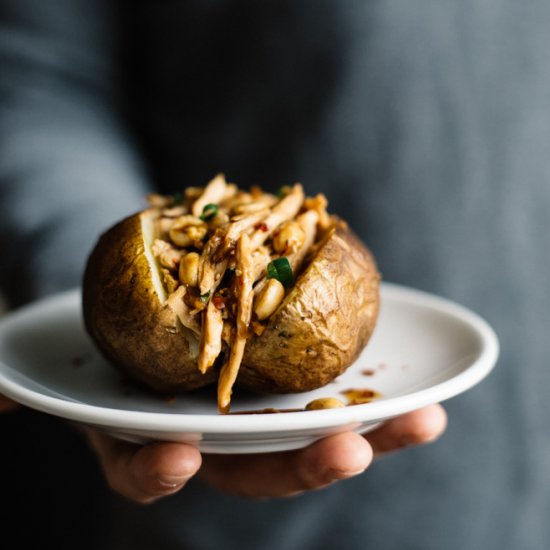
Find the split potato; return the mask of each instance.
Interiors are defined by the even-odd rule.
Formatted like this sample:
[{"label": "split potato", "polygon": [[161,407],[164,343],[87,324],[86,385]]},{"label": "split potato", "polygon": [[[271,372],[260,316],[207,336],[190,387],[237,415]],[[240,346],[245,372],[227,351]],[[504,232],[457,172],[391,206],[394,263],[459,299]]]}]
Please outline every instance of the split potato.
[{"label": "split potato", "polygon": [[219,412],[228,413],[233,385],[257,392],[284,393],[308,391],[324,386],[347,369],[367,344],[375,328],[379,309],[379,272],[372,254],[342,220],[328,214],[325,196],[306,197],[300,184],[283,188],[277,196],[255,188],[245,192],[218,175],[203,188],[187,188],[182,196],[150,195],[150,207],[119,222],[102,235],[88,258],[83,281],[83,312],[86,329],[105,357],[133,379],[158,392],[171,394],[217,383]]}]

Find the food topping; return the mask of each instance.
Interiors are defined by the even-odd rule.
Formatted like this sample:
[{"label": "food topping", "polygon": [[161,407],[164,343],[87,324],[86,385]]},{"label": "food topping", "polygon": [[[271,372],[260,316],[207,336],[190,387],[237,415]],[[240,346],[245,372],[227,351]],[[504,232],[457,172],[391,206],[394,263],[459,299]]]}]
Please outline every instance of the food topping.
[{"label": "food topping", "polygon": [[340,408],[345,406],[343,402],[336,398],[330,397],[320,398],[313,400],[306,405],[305,410],[320,410],[325,409]]},{"label": "food topping", "polygon": [[237,247],[236,286],[237,303],[236,326],[230,348],[229,358],[221,368],[218,386],[218,406],[220,411],[224,413],[229,412],[230,399],[232,388],[237,376],[239,367],[243,357],[246,340],[248,336],[248,329],[252,314],[253,288],[253,280],[250,238],[244,233],[239,239]]},{"label": "food topping", "polygon": [[355,405],[369,403],[374,400],[380,398],[382,395],[375,390],[368,388],[350,388],[339,393],[345,396],[348,402],[348,405]]},{"label": "food topping", "polygon": [[218,211],[218,206],[215,204],[211,203],[206,205],[203,209],[203,213],[200,217],[200,219],[207,222],[213,219],[216,215]]},{"label": "food topping", "polygon": [[179,264],[179,279],[182,284],[192,287],[196,287],[198,283],[199,264],[200,258],[198,252],[189,252],[182,257]]},{"label": "food topping", "polygon": [[293,285],[296,278],[305,267],[306,259],[325,234],[337,221],[326,212],[327,202],[325,196],[306,197],[300,184],[282,187],[277,194],[266,193],[256,186],[247,191],[239,190],[235,184],[228,183],[220,173],[203,188],[190,187],[172,196],[149,195],[149,203],[155,215],[156,228],[152,251],[164,273],[163,279],[168,297],[167,304],[176,313],[183,326],[199,336],[197,367],[203,374],[216,364],[221,366],[218,384],[218,406],[221,412],[229,412],[231,393],[243,357],[247,339],[253,334],[261,334],[270,318],[278,308]]},{"label": "food topping", "polygon": [[208,304],[203,316],[203,320],[201,338],[199,349],[198,368],[204,374],[214,363],[221,351],[222,345],[222,338],[223,320],[221,310],[216,307],[212,299]]},{"label": "food topping", "polygon": [[285,293],[285,289],[282,283],[277,278],[271,278],[268,281],[257,295],[254,302],[254,312],[259,321],[264,321],[273,314],[283,300]]},{"label": "food topping", "polygon": [[294,279],[292,269],[289,262],[288,258],[284,257],[280,257],[270,262],[267,267],[267,271],[268,279],[275,279],[281,283],[284,287],[288,287],[292,286]]}]

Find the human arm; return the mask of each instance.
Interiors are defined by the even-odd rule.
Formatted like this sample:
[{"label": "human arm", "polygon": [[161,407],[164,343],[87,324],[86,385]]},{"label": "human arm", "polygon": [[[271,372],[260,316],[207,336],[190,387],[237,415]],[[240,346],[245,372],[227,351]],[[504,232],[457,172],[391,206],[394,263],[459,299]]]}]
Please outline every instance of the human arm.
[{"label": "human arm", "polygon": [[86,255],[100,231],[126,212],[140,207],[146,184],[143,168],[122,120],[114,109],[117,99],[113,76],[115,55],[110,26],[113,18],[106,3],[73,2],[62,0],[50,2],[4,0],[0,6],[0,98],[0,192],[0,283],[10,306],[15,306],[65,288],[78,285]]}]

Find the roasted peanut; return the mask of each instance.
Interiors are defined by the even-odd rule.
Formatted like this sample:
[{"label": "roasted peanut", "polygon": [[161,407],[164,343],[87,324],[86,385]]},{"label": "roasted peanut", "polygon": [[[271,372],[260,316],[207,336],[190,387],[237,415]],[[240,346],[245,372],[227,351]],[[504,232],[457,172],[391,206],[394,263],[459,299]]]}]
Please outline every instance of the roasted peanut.
[{"label": "roasted peanut", "polygon": [[320,193],[314,197],[308,197],[304,202],[304,208],[309,209],[316,210],[319,215],[319,227],[324,230],[328,229],[333,223],[332,217],[328,214],[326,209],[328,204],[328,200],[324,194]]},{"label": "roasted peanut", "polygon": [[336,408],[340,408],[345,406],[343,402],[336,398],[330,397],[325,398],[320,398],[313,400],[306,405],[305,410],[318,410]]},{"label": "roasted peanut", "polygon": [[179,279],[181,283],[193,287],[198,286],[199,254],[195,252],[190,252],[181,259],[179,266]]},{"label": "roasted peanut", "polygon": [[265,320],[275,311],[284,298],[285,290],[281,282],[276,279],[269,279],[263,288],[256,297],[254,303],[254,312],[259,320]]},{"label": "roasted peanut", "polygon": [[221,226],[229,222],[229,217],[227,213],[222,210],[218,210],[218,211],[213,219],[209,221],[211,227],[216,228]]},{"label": "roasted peanut", "polygon": [[170,238],[175,245],[182,247],[192,246],[196,240],[201,240],[207,234],[207,227],[205,223],[197,217],[190,215],[185,215],[176,219],[169,231]]},{"label": "roasted peanut", "polygon": [[304,231],[296,221],[288,221],[282,225],[280,229],[277,231],[273,237],[273,246],[276,252],[282,253],[288,250],[293,251],[297,250],[303,243],[305,239],[305,235]]}]

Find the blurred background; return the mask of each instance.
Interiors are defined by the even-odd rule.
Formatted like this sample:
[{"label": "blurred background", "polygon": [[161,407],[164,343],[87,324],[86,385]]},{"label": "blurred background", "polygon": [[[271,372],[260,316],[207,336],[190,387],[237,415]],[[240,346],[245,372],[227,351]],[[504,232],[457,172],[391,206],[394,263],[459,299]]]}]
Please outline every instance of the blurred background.
[{"label": "blurred background", "polygon": [[[189,185],[203,185],[219,170],[241,185],[260,184],[272,189],[299,179],[310,193],[325,192],[332,211],[342,215],[375,253],[384,279],[443,295],[474,309],[491,323],[501,339],[502,356],[493,374],[475,389],[446,403],[450,427],[438,443],[379,460],[364,476],[300,498],[257,503],[220,494],[196,481],[178,496],[143,509],[109,494],[93,457],[70,427],[27,410],[11,413],[1,419],[3,492],[10,509],[4,532],[29,543],[79,540],[79,548],[313,548],[443,549],[540,550],[550,545],[550,423],[548,358],[550,243],[550,4],[546,0],[298,1],[74,1],[0,0],[0,246],[1,284],[11,307],[79,284],[85,258],[100,232],[116,220],[142,206],[145,193],[153,187],[169,193]],[[35,529],[21,531],[14,519],[30,516]]]}]

